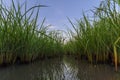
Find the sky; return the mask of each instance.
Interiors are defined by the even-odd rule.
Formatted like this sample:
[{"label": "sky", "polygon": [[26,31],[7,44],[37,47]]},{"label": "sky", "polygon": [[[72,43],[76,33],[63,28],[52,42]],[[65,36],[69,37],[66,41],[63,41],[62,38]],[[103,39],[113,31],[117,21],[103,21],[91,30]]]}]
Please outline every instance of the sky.
[{"label": "sky", "polygon": [[[92,14],[90,10],[94,9],[94,7],[98,7],[100,3],[101,0],[20,0],[21,3],[25,2],[26,1],[27,1],[27,5],[28,7],[32,7],[32,6],[40,4],[48,6],[49,7],[44,7],[40,9],[39,18],[38,23],[42,21],[45,16],[46,20],[45,25],[47,25],[51,24],[53,26],[49,27],[53,29],[65,30],[67,28],[71,28],[70,25],[70,24],[67,18],[68,17],[74,22],[77,18],[78,20],[83,17],[82,16],[82,15],[84,11],[86,15],[92,16]],[[10,5],[11,0],[4,0],[6,5]],[[13,0],[16,1],[18,0]]]},{"label": "sky", "polygon": [[42,17],[46,17],[47,21],[48,24],[52,24],[53,26],[53,28],[62,29],[62,30],[66,29],[66,27],[70,28],[71,25],[70,24],[67,18],[68,17],[74,22],[75,19],[79,19],[82,18],[83,15],[82,15],[84,11],[86,15],[90,15],[90,16],[92,15],[90,9],[94,9],[94,7],[98,7],[100,3],[100,0],[41,0],[40,3],[46,5],[50,6],[49,7],[41,9],[41,15]]}]

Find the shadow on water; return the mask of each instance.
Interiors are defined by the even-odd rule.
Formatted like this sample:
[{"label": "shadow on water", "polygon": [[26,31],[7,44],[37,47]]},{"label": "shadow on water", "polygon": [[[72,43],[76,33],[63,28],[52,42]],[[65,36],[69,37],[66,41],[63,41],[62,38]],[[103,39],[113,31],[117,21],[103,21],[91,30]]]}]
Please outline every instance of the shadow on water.
[{"label": "shadow on water", "polygon": [[8,67],[2,68],[0,68],[0,80],[119,80],[120,78],[120,67],[118,72],[116,72],[114,70],[114,66],[107,65],[103,64],[93,65],[88,63],[84,61],[79,60],[75,60],[75,58],[68,56],[67,56],[62,59],[61,58],[49,59],[48,59],[41,61],[34,62],[30,64],[14,65]]}]

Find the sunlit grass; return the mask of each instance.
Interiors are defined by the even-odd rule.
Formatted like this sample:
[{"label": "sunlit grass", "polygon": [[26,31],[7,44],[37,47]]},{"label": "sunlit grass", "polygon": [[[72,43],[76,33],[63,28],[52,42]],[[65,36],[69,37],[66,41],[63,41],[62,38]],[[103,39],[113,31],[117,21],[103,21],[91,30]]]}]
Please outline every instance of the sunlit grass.
[{"label": "sunlit grass", "polygon": [[47,56],[61,55],[63,53],[62,49],[63,45],[63,42],[59,40],[62,40],[61,35],[58,35],[59,31],[48,31],[48,26],[44,26],[45,18],[41,24],[42,25],[38,25],[37,21],[39,16],[39,11],[41,7],[47,7],[44,5],[40,5],[34,6],[28,9],[27,8],[27,3],[21,6],[18,2],[18,5],[16,6],[13,0],[10,1],[12,1],[12,5],[9,8],[4,5],[1,0],[0,9],[0,64],[7,63],[14,63],[17,61],[15,60],[20,60],[22,62],[28,62],[36,59],[39,58]]},{"label": "sunlit grass", "polygon": [[68,20],[72,26],[74,30],[75,31],[69,30],[67,36],[68,37],[70,37],[68,41],[64,43],[64,35],[62,31],[56,30],[49,30],[49,26],[44,26],[45,19],[44,18],[40,25],[38,25],[38,21],[39,13],[41,7],[48,7],[44,5],[39,5],[31,7],[32,8],[27,9],[27,4],[26,2],[23,6],[18,3],[17,7],[15,4],[13,0],[12,0],[12,4],[10,8],[6,7],[1,1],[0,8],[0,64],[7,63],[11,64],[17,62],[18,60],[21,62],[30,62],[36,59],[40,58],[53,57],[60,56],[64,54],[71,54],[76,55],[81,58],[82,57],[83,57],[92,63],[95,62],[95,63],[100,62],[105,62],[110,61],[115,63],[115,67],[117,72],[117,67],[120,62],[120,40],[119,42],[120,36],[120,14],[116,9],[116,4],[114,0],[112,1],[108,0],[104,3],[102,2],[98,8],[95,8],[95,12],[93,9],[94,17],[91,19],[83,13],[83,19],[79,20],[76,20],[77,24],[74,24],[68,17]]},{"label": "sunlit grass", "polygon": [[[77,21],[77,25],[73,24],[73,22],[69,19],[68,19],[72,26],[74,30],[76,35],[73,35],[74,32],[71,32],[72,40],[69,41],[66,45],[66,50],[68,49],[72,49],[71,54],[75,54],[74,53],[78,54],[82,56],[83,55],[87,57],[88,61],[93,62],[105,62],[110,61],[115,63],[115,65],[117,70],[117,64],[120,63],[120,62],[117,62],[119,53],[119,47],[120,42],[117,41],[117,50],[118,52],[116,52],[116,43],[115,45],[116,41],[120,36],[120,15],[118,11],[116,11],[116,5],[115,1],[106,0],[104,3],[102,1],[99,7],[95,9],[94,14],[94,16],[91,21],[89,17],[86,17],[84,13],[83,15],[83,19]],[[68,50],[67,52],[69,52]]]}]

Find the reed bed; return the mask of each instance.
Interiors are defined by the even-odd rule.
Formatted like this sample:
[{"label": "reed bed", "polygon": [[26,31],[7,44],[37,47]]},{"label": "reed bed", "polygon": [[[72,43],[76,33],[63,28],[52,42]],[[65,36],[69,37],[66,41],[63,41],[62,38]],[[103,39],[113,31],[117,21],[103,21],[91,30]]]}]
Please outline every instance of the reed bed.
[{"label": "reed bed", "polygon": [[95,13],[94,14],[94,17],[90,18],[84,14],[83,13],[83,18],[80,20],[76,20],[78,24],[74,24],[68,17],[68,19],[72,26],[74,30],[75,31],[69,30],[67,35],[69,35],[70,39],[66,42],[64,44],[64,37],[62,36],[66,35],[61,32],[63,31],[55,30],[49,30],[49,26],[44,26],[45,19],[44,18],[40,25],[38,25],[38,23],[39,11],[41,7],[48,7],[44,5],[40,5],[34,6],[28,9],[27,6],[27,2],[23,5],[17,4],[17,7],[15,4],[13,0],[11,0],[13,4],[9,8],[4,5],[1,0],[0,9],[0,64],[12,64],[19,61],[20,62],[30,62],[36,59],[41,58],[61,56],[65,54],[66,53],[72,55],[77,55],[78,57],[86,59],[92,63],[95,62],[95,63],[102,62],[111,62],[115,63],[116,70],[117,72],[117,67],[120,62],[120,14],[117,10],[116,8],[116,4],[115,0],[108,0],[101,2],[100,6],[91,12]]},{"label": "reed bed", "polygon": [[74,29],[74,31],[68,31],[71,33],[70,40],[66,43],[65,47],[66,51],[66,53],[73,54],[78,54],[87,58],[91,63],[94,62],[98,63],[99,62],[114,62],[116,66],[116,70],[117,70],[117,66],[118,62],[120,65],[120,38],[119,40],[120,34],[120,13],[117,11],[116,6],[117,5],[115,1],[113,0],[107,0],[103,2],[102,1],[99,7],[92,11],[94,13],[94,17],[92,17],[92,20],[89,16],[85,16],[85,14],[83,14],[83,18],[81,20],[77,20],[77,24],[75,24],[68,18],[69,21]]},{"label": "reed bed", "polygon": [[59,34],[62,32],[58,31],[51,31],[47,29],[49,29],[48,26],[44,26],[45,19],[44,18],[42,23],[41,21],[41,25],[38,25],[38,20],[37,22],[39,15],[39,11],[41,7],[48,7],[44,5],[39,5],[31,7],[32,8],[27,9],[27,3],[23,4],[25,5],[20,5],[20,3],[16,4],[18,5],[16,6],[13,0],[10,1],[12,1],[12,5],[9,8],[2,3],[2,0],[1,0],[0,9],[0,64],[12,64],[16,62],[16,61],[25,62],[29,62],[34,60],[38,58],[43,58],[49,56],[57,56],[62,55],[63,51],[62,49],[63,49],[62,35]]}]

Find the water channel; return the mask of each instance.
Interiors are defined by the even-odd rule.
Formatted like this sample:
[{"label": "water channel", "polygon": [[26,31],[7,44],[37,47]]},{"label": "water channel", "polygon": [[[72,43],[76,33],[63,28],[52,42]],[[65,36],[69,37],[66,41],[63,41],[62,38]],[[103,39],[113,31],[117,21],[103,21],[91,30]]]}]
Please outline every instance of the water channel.
[{"label": "water channel", "polygon": [[118,72],[115,72],[114,66],[107,64],[96,64],[98,65],[88,63],[87,61],[77,60],[73,57],[67,56],[62,59],[60,58],[48,59],[36,61],[32,63],[28,64],[24,64],[18,65],[19,64],[12,65],[5,67],[0,67],[0,80],[120,80],[120,69],[119,67]]}]

